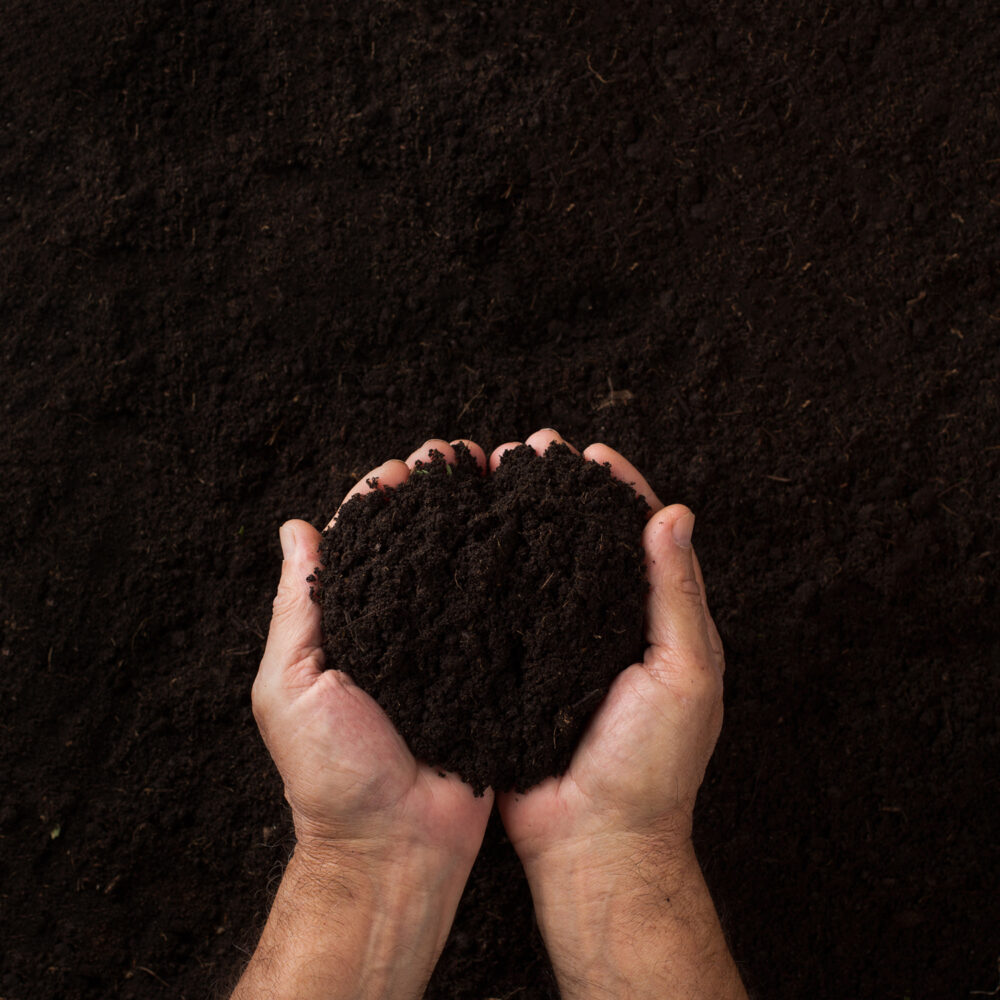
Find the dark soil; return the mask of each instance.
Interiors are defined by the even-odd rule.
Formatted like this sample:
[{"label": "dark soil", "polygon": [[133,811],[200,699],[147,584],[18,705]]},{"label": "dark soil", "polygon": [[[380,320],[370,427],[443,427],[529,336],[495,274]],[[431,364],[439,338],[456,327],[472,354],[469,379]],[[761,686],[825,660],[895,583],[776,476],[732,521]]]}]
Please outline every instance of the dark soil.
[{"label": "dark soil", "polygon": [[[198,998],[231,984],[252,948],[293,841],[280,783],[254,728],[249,697],[279,573],[278,524],[295,515],[323,526],[356,479],[432,437],[469,437],[488,449],[550,425],[579,447],[602,439],[631,459],[665,502],[686,502],[699,516],[694,538],[728,659],[725,726],[695,813],[695,844],[748,985],[762,997],[959,997],[996,988],[1000,917],[1000,634],[997,610],[1000,305],[1000,21],[986,0],[552,3],[297,3],[131,0],[117,5],[7,0],[0,37],[0,497],[5,539],[0,554],[0,995],[4,998]],[[482,898],[483,939],[456,930],[438,970],[454,997],[541,996],[530,921]]]},{"label": "dark soil", "polygon": [[559,998],[556,980],[534,917],[531,894],[519,861],[504,832],[498,811],[493,809],[482,846],[472,870],[449,937],[425,994],[426,1000],[451,1000],[454,996],[481,999],[510,997]]},{"label": "dark soil", "polygon": [[325,569],[319,572],[327,662],[343,670],[381,705],[416,757],[464,778],[480,795],[484,788],[522,791],[566,769],[583,728],[618,673],[642,658],[645,580],[641,537],[648,511],[645,501],[602,466],[575,456],[567,446],[553,444],[542,459],[527,445],[506,452],[494,474],[485,477],[466,446],[459,444],[454,468],[437,451],[433,462],[419,463],[407,483],[353,498],[340,510],[336,523],[325,531],[320,553]]}]

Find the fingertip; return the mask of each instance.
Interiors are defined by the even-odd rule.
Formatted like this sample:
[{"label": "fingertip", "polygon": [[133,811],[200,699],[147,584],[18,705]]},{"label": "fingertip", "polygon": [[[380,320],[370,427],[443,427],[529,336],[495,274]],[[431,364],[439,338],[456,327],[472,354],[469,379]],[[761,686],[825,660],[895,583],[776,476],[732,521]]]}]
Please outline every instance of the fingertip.
[{"label": "fingertip", "polygon": [[525,442],[513,441],[501,445],[494,449],[489,458],[489,467],[491,472],[495,472],[500,464],[503,457],[506,452],[521,446]]},{"label": "fingertip", "polygon": [[688,550],[692,549],[692,538],[695,522],[695,514],[685,507],[680,514],[672,521],[671,532],[674,542],[679,548]]},{"label": "fingertip", "polygon": [[[484,451],[476,442],[466,439],[457,439],[449,443],[453,449],[459,444],[463,444],[467,448],[479,467],[481,472],[485,474],[488,469],[487,459]],[[457,451],[456,453],[456,462],[457,460]]]},{"label": "fingertip", "polygon": [[[688,506],[681,504],[672,504],[655,512],[647,523],[644,532],[645,538],[649,541],[657,540],[659,547],[667,544],[683,548],[691,548],[690,534],[686,535],[688,543],[685,547],[679,543],[677,536],[677,531],[684,532],[690,523],[692,530],[695,516]],[[684,522],[679,529],[678,522]]]},{"label": "fingertip", "polygon": [[408,479],[410,472],[409,466],[401,460],[392,459],[373,469],[353,486],[344,497],[335,513],[326,526],[327,531],[337,523],[341,507],[356,496],[364,495],[376,489],[383,489],[387,487],[398,487]]},{"label": "fingertip", "polygon": [[647,639],[651,645],[676,647],[688,654],[698,653],[709,643],[704,614],[704,598],[694,564],[694,551],[689,537],[695,516],[684,504],[675,504],[655,514],[648,523],[643,536],[650,590],[648,596]]},{"label": "fingertip", "polygon": [[312,525],[305,521],[296,519],[285,522],[278,530],[284,556],[277,590],[272,606],[272,615],[260,671],[261,688],[275,688],[288,671],[299,666],[300,670],[310,673],[320,670],[324,659],[321,644],[321,610],[312,598],[310,583],[307,578],[319,563],[318,546],[320,535]]},{"label": "fingertip", "polygon": [[457,462],[453,446],[442,439],[430,439],[409,455],[405,462],[408,472],[415,469],[417,462],[428,464],[432,461],[431,451],[440,452],[448,464],[453,465]]},{"label": "fingertip", "polygon": [[283,560],[287,561],[294,558],[297,545],[295,533],[293,528],[291,522],[284,522],[279,529],[279,540],[281,548]]},{"label": "fingertip", "polygon": [[302,559],[310,560],[316,557],[321,537],[320,533],[307,521],[300,519],[290,519],[282,524],[279,529],[279,541],[281,545],[283,560],[288,561],[296,561]]},{"label": "fingertip", "polygon": [[550,446],[554,443],[560,443],[565,445],[575,454],[580,455],[578,449],[568,442],[554,428],[548,427],[536,431],[526,439],[525,443],[531,447],[539,456],[543,456]]},{"label": "fingertip", "polygon": [[383,488],[387,486],[398,486],[408,478],[410,469],[405,461],[397,459],[393,459],[386,462],[376,470],[378,479],[377,488]]}]

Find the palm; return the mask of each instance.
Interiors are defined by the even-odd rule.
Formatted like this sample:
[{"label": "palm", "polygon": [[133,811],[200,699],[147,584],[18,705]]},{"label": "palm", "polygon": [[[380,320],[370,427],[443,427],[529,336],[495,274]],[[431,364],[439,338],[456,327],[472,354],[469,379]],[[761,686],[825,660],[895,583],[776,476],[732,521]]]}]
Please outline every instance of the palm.
[{"label": "palm", "polygon": [[[532,854],[534,832],[543,833],[547,846],[555,839],[581,836],[580,819],[587,816],[593,823],[587,834],[599,834],[601,826],[613,824],[622,814],[633,814],[644,794],[644,768],[636,763],[650,759],[648,740],[663,712],[657,703],[655,686],[658,682],[647,673],[642,665],[635,664],[618,677],[591,722],[573,757],[568,770],[562,776],[546,780],[522,796],[508,794],[500,797],[500,808],[509,837],[521,853]],[[662,809],[662,803],[646,802],[644,808]],[[672,791],[664,789],[666,798]]]},{"label": "palm", "polygon": [[290,704],[282,733],[295,733],[294,744],[267,739],[269,747],[285,779],[287,794],[303,836],[341,838],[348,834],[358,838],[378,840],[401,828],[437,843],[444,841],[458,849],[467,838],[467,831],[485,824],[492,797],[474,798],[457,777],[442,778],[436,770],[417,762],[379,705],[338,670],[316,673]]},{"label": "palm", "polygon": [[[305,522],[294,522],[304,547],[295,568],[283,574],[267,646],[254,687],[254,708],[264,739],[284,780],[286,797],[292,808],[299,839],[375,842],[387,849],[400,840],[438,845],[459,857],[476,853],[493,803],[492,791],[477,799],[456,775],[441,776],[436,769],[418,763],[382,709],[344,674],[327,666],[323,650],[320,607],[310,600],[305,578],[319,562],[319,533]],[[428,460],[429,446],[405,462],[391,461],[373,471],[352,489],[344,501],[370,490],[375,479],[379,486],[399,486],[407,479],[417,457]]]},{"label": "palm", "polygon": [[[508,835],[523,860],[529,860],[542,849],[597,836],[614,829],[659,829],[682,837],[690,835],[691,816],[697,792],[721,726],[721,698],[715,703],[713,688],[701,689],[701,682],[663,645],[648,646],[643,664],[633,664],[616,679],[584,735],[565,774],[540,784],[523,796],[506,795],[499,798],[499,806]],[[708,713],[701,707],[705,689],[715,706]],[[664,780],[664,762],[671,762],[670,779]]]}]

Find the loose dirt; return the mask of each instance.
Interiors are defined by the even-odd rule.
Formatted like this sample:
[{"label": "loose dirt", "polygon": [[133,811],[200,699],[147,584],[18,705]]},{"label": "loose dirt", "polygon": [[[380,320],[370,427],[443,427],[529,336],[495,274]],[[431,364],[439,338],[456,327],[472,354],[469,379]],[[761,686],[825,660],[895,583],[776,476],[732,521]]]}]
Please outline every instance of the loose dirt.
[{"label": "loose dirt", "polygon": [[325,568],[316,574],[321,595],[327,661],[343,670],[382,706],[417,758],[461,776],[477,790],[523,791],[547,777],[565,772],[582,730],[617,674],[642,657],[645,578],[641,537],[648,510],[645,501],[602,466],[575,456],[569,448],[555,443],[540,457],[527,445],[506,452],[493,475],[484,476],[466,446],[459,444],[454,467],[437,452],[433,463],[419,463],[407,483],[354,498],[341,508],[335,524],[325,531],[320,553]]}]

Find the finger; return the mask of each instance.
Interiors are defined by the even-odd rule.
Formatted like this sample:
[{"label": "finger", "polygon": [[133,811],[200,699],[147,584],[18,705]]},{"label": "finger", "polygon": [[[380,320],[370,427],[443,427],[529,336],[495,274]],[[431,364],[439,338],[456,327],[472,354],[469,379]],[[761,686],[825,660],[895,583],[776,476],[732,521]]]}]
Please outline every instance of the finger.
[{"label": "finger", "polygon": [[508,451],[514,449],[523,445],[525,442],[516,441],[503,444],[494,449],[489,458],[489,468],[491,472],[495,472],[498,467],[503,456]]},{"label": "finger", "polygon": [[650,516],[663,508],[663,504],[653,491],[644,477],[636,470],[634,466],[619,453],[603,443],[594,443],[587,447],[582,454],[585,459],[603,464],[608,463],[615,478],[632,486],[635,491],[644,498],[650,509]]},{"label": "finger", "polygon": [[646,618],[647,662],[655,668],[655,664],[717,666],[709,636],[701,587],[695,567],[694,552],[690,542],[695,517],[685,505],[676,504],[662,510],[652,516],[642,534],[650,589],[647,596]]},{"label": "finger", "polygon": [[318,549],[320,534],[306,521],[292,520],[282,525],[279,533],[284,557],[267,640],[254,690],[255,704],[261,699],[267,700],[296,687],[308,685],[323,669],[325,664],[322,644],[320,607],[310,596],[310,584],[306,579],[320,563]]},{"label": "finger", "polygon": [[416,462],[428,464],[432,461],[431,450],[441,452],[446,462],[451,465],[456,464],[456,456],[452,445],[441,439],[430,439],[407,457],[405,463],[411,471],[416,467]]},{"label": "finger", "polygon": [[468,449],[477,463],[482,473],[485,474],[488,468],[486,456],[482,448],[476,443],[467,439],[458,439],[451,442],[453,448],[459,444],[464,444]]},{"label": "finger", "polygon": [[555,442],[561,443],[567,445],[573,453],[579,455],[579,451],[573,445],[566,442],[558,432],[551,428],[544,428],[532,434],[524,442],[534,449],[539,456],[544,455],[550,445]]},{"label": "finger", "polygon": [[702,603],[710,644],[714,653],[721,672],[725,673],[725,658],[722,640],[708,606],[707,601],[707,594],[701,569],[697,554],[693,551],[693,556],[695,575],[702,594]]},{"label": "finger", "polygon": [[[409,478],[410,469],[404,462],[395,459],[387,462],[371,471],[347,493],[327,527],[332,527],[336,522],[340,508],[353,497],[371,492],[375,488],[396,487],[405,482]],[[374,480],[376,485],[371,485]]]}]

